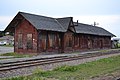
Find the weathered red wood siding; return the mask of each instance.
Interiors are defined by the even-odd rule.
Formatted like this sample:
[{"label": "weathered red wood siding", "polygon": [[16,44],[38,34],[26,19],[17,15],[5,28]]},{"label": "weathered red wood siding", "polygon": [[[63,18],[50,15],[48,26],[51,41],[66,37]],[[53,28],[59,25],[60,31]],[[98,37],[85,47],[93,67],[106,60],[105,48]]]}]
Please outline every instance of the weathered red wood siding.
[{"label": "weathered red wood siding", "polygon": [[73,49],[74,45],[74,40],[73,35],[74,33],[70,31],[67,31],[64,35],[64,44],[63,49],[64,47],[64,52],[71,52],[75,49]]},{"label": "weathered red wood siding", "polygon": [[74,51],[85,50],[96,49],[100,49],[111,48],[111,37],[103,36],[87,35],[85,34],[75,34],[74,37]]},{"label": "weathered red wood siding", "polygon": [[[69,27],[68,31],[66,33],[51,31],[42,30],[38,30],[26,20],[24,19],[15,29],[15,52],[22,53],[39,53],[39,54],[43,52],[49,52],[47,53],[51,54],[50,52],[56,53],[69,52],[77,51],[98,49],[111,48],[111,37],[104,36],[100,36],[85,34],[78,34],[73,32],[73,27]],[[27,34],[32,34],[32,48],[30,49],[27,48]],[[23,35],[22,42],[23,40],[22,44],[22,48],[18,48],[18,35],[21,34]]]},{"label": "weathered red wood siding", "polygon": [[61,52],[61,42],[60,33],[59,32],[47,31],[40,30],[39,32],[38,41],[38,50],[39,54],[41,52],[54,52],[58,53]]},{"label": "weathered red wood siding", "polygon": [[[20,53],[37,53],[37,44],[38,34],[36,28],[32,25],[26,20],[24,19],[15,29],[15,52]],[[27,34],[32,34],[32,49],[27,49]],[[22,48],[18,48],[18,35],[20,34],[24,35],[22,37],[22,42],[23,40],[22,44]]]}]

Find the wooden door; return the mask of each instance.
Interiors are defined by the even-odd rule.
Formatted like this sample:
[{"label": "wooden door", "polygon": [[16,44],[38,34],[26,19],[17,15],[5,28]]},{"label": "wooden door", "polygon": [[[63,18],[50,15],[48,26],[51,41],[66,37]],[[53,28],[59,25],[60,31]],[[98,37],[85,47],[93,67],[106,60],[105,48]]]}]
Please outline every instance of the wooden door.
[{"label": "wooden door", "polygon": [[101,39],[100,42],[100,48],[103,48],[103,43]]},{"label": "wooden door", "polygon": [[43,52],[46,51],[46,41],[47,37],[46,34],[43,34],[39,35],[39,50]]}]

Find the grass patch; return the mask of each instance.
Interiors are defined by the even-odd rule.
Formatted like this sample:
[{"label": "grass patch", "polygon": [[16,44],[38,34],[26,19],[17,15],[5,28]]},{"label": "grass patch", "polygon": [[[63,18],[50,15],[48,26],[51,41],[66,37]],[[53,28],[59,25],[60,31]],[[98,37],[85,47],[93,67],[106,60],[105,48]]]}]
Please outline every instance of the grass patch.
[{"label": "grass patch", "polygon": [[28,57],[32,57],[33,55],[28,54],[30,55],[26,54],[20,54],[13,52],[10,53],[0,54],[0,56],[14,56],[16,58]]},{"label": "grass patch", "polygon": [[[35,71],[32,75],[28,76],[22,77],[22,80],[87,80],[94,77],[110,73],[114,72],[112,71],[120,70],[120,56],[115,56],[117,57],[112,57],[99,60],[91,62],[88,62],[84,64],[82,64],[75,66],[65,66],[67,65],[60,67],[58,67],[51,71],[45,71],[39,70],[39,69]],[[12,79],[14,78],[8,79],[4,79],[7,80],[20,80],[21,77],[18,77],[15,79],[16,78]]]},{"label": "grass patch", "polygon": [[100,50],[100,52],[105,53],[111,51],[109,50]]},{"label": "grass patch", "polygon": [[80,69],[76,66],[70,66],[64,65],[66,66],[62,66],[54,69],[54,71],[61,71],[70,72],[74,72]]},{"label": "grass patch", "polygon": [[99,50],[99,52],[105,53],[113,51],[116,51],[120,50],[119,48],[115,48],[117,49],[111,49]]},{"label": "grass patch", "polygon": [[120,43],[118,43],[118,48],[120,48]]},{"label": "grass patch", "polygon": [[3,45],[6,47],[15,47],[12,45]]}]

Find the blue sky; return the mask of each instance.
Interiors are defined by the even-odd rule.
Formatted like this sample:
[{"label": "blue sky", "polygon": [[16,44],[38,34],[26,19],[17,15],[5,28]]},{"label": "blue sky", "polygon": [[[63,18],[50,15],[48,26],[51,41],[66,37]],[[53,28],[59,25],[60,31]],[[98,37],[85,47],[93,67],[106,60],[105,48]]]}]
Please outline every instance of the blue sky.
[{"label": "blue sky", "polygon": [[117,36],[120,37],[120,31],[119,33],[120,27],[119,29],[120,23],[120,4],[119,6],[120,0],[0,0],[0,30],[4,30],[10,22],[18,12],[19,11],[31,13],[36,14],[47,16],[54,17],[67,17],[71,16],[74,17],[74,21],[79,20],[80,23],[93,24],[94,21],[100,24],[98,26],[102,27],[107,30],[111,32]]}]

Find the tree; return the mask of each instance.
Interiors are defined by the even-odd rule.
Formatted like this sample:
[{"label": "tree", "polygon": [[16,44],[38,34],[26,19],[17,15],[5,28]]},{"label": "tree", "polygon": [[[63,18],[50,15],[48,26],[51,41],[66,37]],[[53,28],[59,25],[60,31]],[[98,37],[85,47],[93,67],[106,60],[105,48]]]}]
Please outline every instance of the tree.
[{"label": "tree", "polygon": [[4,36],[5,35],[4,31],[0,31],[0,37]]}]

